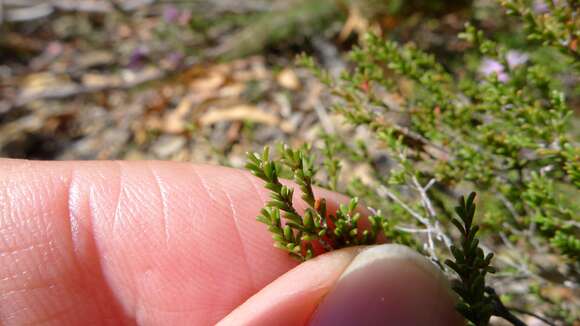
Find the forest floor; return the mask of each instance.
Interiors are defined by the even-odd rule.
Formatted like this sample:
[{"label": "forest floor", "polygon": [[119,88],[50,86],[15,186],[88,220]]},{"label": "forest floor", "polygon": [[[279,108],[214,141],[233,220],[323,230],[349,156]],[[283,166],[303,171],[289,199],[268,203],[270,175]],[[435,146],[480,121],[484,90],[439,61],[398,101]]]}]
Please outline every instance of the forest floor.
[{"label": "forest floor", "polygon": [[[156,159],[218,164],[243,168],[246,153],[279,142],[295,145],[320,141],[319,132],[333,133],[343,125],[341,118],[330,109],[330,97],[325,88],[311,73],[295,64],[295,56],[303,51],[313,55],[324,68],[336,75],[349,66],[346,52],[356,43],[357,34],[369,28],[367,21],[347,10],[342,17],[326,23],[320,30],[283,34],[278,40],[270,36],[288,26],[274,24],[273,30],[262,30],[269,35],[257,35],[252,25],[252,20],[269,12],[283,12],[287,0],[266,1],[252,0],[189,1],[189,5],[165,4],[147,0],[122,0],[113,5],[107,0],[50,1],[46,0],[5,0],[0,17],[13,17],[14,21],[0,21],[0,157],[54,160],[118,159],[129,160]],[[470,14],[464,11],[455,10],[430,20],[418,13],[403,18],[383,17],[382,25],[397,31],[400,39],[414,41],[441,57],[458,55],[466,46],[456,38]],[[491,1],[476,1],[481,9]],[[491,14],[488,25],[498,24]],[[260,41],[246,47],[253,37]],[[559,295],[571,295],[558,287]],[[575,97],[576,117],[580,111]]]},{"label": "forest floor", "polygon": [[[351,10],[341,15],[323,6],[299,8],[311,15],[299,12],[298,19],[318,20],[318,16],[330,15],[332,20],[308,31],[294,30],[293,24],[309,23],[287,17],[288,0],[207,1],[197,0],[175,4],[146,0],[125,0],[117,2],[106,0],[57,1],[43,0],[3,1],[5,17],[18,16],[21,21],[2,23],[0,37],[0,156],[36,159],[158,159],[218,163],[240,167],[244,160],[244,153],[278,141],[295,144],[315,141],[319,130],[330,131],[339,126],[338,119],[329,109],[328,95],[321,84],[310,74],[294,64],[295,55],[304,51],[314,56],[323,67],[337,74],[348,65],[344,54],[356,41],[356,34],[367,30],[369,23]],[[381,18],[383,27],[396,31],[399,39],[411,40],[445,58],[460,53],[464,46],[456,37],[469,15],[466,10],[451,10],[432,19],[418,12],[406,17],[389,16]],[[477,1],[473,6],[483,13],[491,1]],[[488,12],[490,26],[498,24]],[[261,19],[265,14],[273,13],[271,19]]]},{"label": "forest floor", "polygon": [[[194,27],[197,14],[194,10],[165,5],[146,5],[126,12],[107,7],[102,13],[98,11],[98,1],[88,1],[96,12],[87,9],[72,11],[59,10],[47,17],[3,26],[0,49],[0,156],[17,158],[46,159],[156,159],[217,163],[235,166],[243,166],[245,152],[276,141],[300,143],[313,141],[320,127],[333,129],[335,116],[328,112],[322,85],[310,74],[293,64],[294,56],[299,52],[280,48],[254,55],[245,56],[226,61],[217,59],[211,53],[228,42],[228,36],[237,33],[236,24],[216,24],[200,32]],[[315,51],[326,67],[338,71],[344,66],[343,53],[332,40],[321,38],[317,43]],[[220,16],[220,7],[213,7],[216,16]]]}]

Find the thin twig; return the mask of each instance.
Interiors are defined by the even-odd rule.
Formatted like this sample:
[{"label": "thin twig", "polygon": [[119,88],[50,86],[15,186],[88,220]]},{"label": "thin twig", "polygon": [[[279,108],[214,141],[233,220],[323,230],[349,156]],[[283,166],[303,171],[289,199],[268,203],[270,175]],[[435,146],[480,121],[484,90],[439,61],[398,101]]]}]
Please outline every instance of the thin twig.
[{"label": "thin twig", "polygon": [[428,196],[427,192],[429,188],[433,186],[436,182],[435,178],[430,179],[426,186],[422,187],[416,176],[412,176],[412,181],[420,195],[422,203],[428,213],[433,221],[433,231],[435,231],[437,235],[438,240],[443,241],[448,249],[449,251],[452,244],[451,239],[445,235],[443,231],[441,230],[437,215],[431,200]]},{"label": "thin twig", "polygon": [[498,197],[503,204],[510,213],[514,219],[516,221],[519,215],[515,209],[515,208],[513,205],[501,192],[497,191]]},{"label": "thin twig", "polygon": [[384,186],[379,186],[378,190],[379,194],[383,193],[402,207],[407,211],[416,219],[422,224],[428,226],[430,225],[429,220],[411,208],[386,187]]},{"label": "thin twig", "polygon": [[[507,265],[516,269],[518,273],[518,277],[531,278],[535,279],[542,282],[547,282],[546,278],[532,271],[528,266],[529,265],[525,260],[531,258],[527,256],[518,256],[514,257],[511,255],[498,255],[498,259],[499,259]],[[502,240],[503,244],[512,252],[516,252],[517,250],[516,246],[510,241],[504,232],[499,232],[499,235]]]},{"label": "thin twig", "polygon": [[[413,183],[415,186],[420,195],[423,205],[429,214],[431,218],[436,218],[436,213],[434,208],[430,200],[427,195],[426,187],[422,187],[418,180],[416,176],[413,176],[412,179]],[[432,185],[434,183],[434,179],[431,179],[428,183]]]},{"label": "thin twig", "polygon": [[512,313],[510,311],[503,303],[493,288],[489,287],[485,287],[485,292],[489,294],[492,299],[493,299],[494,307],[493,315],[500,317],[508,321],[513,325],[518,326],[526,326],[528,325]]},{"label": "thin twig", "polygon": [[434,185],[435,185],[436,181],[435,177],[434,179],[433,177],[427,184],[426,186],[425,184],[424,190],[427,191]]},{"label": "thin twig", "polygon": [[395,229],[406,232],[411,233],[428,233],[433,231],[429,229],[419,229],[410,227],[400,226],[395,226]]},{"label": "thin twig", "polygon": [[556,324],[543,317],[539,315],[520,308],[508,307],[508,311],[509,310],[519,313],[531,316],[541,321],[550,326],[556,326]]},{"label": "thin twig", "polygon": [[432,234],[432,230],[433,228],[429,220],[418,213],[412,209],[400,199],[385,186],[379,186],[379,195],[382,191],[382,193],[397,203],[412,215],[416,219],[428,229],[427,235],[428,241],[428,246],[427,248],[430,254],[431,258],[436,261],[440,261],[439,260],[435,251],[435,247]]}]

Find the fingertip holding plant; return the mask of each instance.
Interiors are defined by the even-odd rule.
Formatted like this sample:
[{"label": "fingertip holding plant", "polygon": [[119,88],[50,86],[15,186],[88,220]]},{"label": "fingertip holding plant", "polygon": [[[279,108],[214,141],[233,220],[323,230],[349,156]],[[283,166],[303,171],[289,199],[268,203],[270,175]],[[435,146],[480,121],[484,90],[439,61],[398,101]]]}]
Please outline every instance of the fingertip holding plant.
[{"label": "fingertip holding plant", "polygon": [[[284,145],[281,154],[282,158],[278,164],[270,158],[270,152],[267,146],[262,153],[249,153],[247,167],[251,173],[265,182],[265,187],[271,191],[271,197],[256,219],[265,224],[272,235],[275,247],[285,251],[298,260],[305,261],[319,254],[351,246],[377,244],[378,237],[381,232],[388,237],[390,229],[384,217],[378,211],[368,217],[369,227],[363,230],[359,225],[361,215],[357,213],[358,199],[353,197],[348,204],[340,204],[336,212],[328,212],[325,198],[314,198],[313,183],[315,173],[314,158],[300,149],[294,150]],[[505,307],[493,289],[485,284],[486,274],[496,272],[491,265],[492,253],[485,254],[479,246],[477,235],[479,228],[474,222],[476,193],[471,193],[467,199],[461,197],[455,210],[458,217],[449,219],[462,236],[459,244],[451,246],[452,258],[444,262],[460,277],[454,282],[453,289],[461,300],[456,309],[473,325],[488,325],[490,318],[494,315],[507,319],[515,325],[525,325]],[[283,169],[288,169],[302,192],[301,197],[308,206],[302,214],[298,213],[293,201],[294,189],[282,183],[279,177]]]}]

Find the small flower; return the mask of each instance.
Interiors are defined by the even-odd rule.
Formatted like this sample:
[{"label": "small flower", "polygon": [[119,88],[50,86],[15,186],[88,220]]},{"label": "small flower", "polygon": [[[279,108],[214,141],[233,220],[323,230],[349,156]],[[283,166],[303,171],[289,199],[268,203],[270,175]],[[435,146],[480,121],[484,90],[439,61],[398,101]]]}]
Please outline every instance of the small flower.
[{"label": "small flower", "polygon": [[[509,76],[506,72],[504,65],[498,61],[490,58],[485,58],[482,62],[479,68],[480,74],[486,77],[496,73],[499,81],[503,82],[507,82],[509,80]],[[514,50],[510,50],[506,55],[506,60],[509,68],[513,69],[526,63],[529,58],[528,54],[518,51]]]},{"label": "small flower", "polygon": [[544,14],[549,12],[550,11],[550,7],[546,1],[550,1],[556,6],[560,5],[560,1],[558,0],[535,0],[532,5],[532,8],[535,14]]},{"label": "small flower", "polygon": [[172,23],[176,22],[179,18],[180,17],[180,13],[178,9],[173,5],[168,5],[170,6],[165,6],[163,12],[163,18],[166,23]]},{"label": "small flower", "polygon": [[535,0],[532,7],[534,12],[537,14],[543,14],[548,12],[549,10],[549,8],[545,1],[546,0]]},{"label": "small flower", "polygon": [[529,57],[527,54],[519,51],[513,50],[509,50],[506,56],[506,58],[507,62],[510,68],[511,69],[512,69],[518,66],[522,65],[528,61]]},{"label": "small flower", "polygon": [[136,47],[131,53],[128,60],[128,67],[131,69],[138,69],[142,67],[147,57],[148,53],[149,52],[147,48],[143,47],[139,46],[141,47]]},{"label": "small flower", "polygon": [[489,76],[495,73],[500,81],[505,82],[510,79],[506,73],[505,74],[505,69],[503,65],[499,62],[489,58],[485,58],[480,66],[479,71],[483,76]]}]

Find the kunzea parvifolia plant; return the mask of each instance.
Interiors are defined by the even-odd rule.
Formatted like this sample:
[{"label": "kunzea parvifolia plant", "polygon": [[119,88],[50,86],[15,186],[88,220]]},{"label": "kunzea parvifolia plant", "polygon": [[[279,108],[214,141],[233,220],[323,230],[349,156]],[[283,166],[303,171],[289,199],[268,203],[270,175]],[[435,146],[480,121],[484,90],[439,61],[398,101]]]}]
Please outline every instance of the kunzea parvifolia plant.
[{"label": "kunzea parvifolia plant", "polygon": [[[450,278],[459,301],[458,310],[472,325],[488,325],[493,315],[516,325],[525,325],[523,316],[552,325],[568,325],[579,320],[578,298],[580,259],[580,152],[572,126],[575,120],[554,65],[565,65],[569,76],[577,78],[579,67],[578,47],[580,14],[578,0],[546,1],[501,0],[506,13],[521,21],[526,49],[514,49],[488,36],[471,22],[458,37],[471,47],[464,56],[470,60],[456,70],[412,43],[401,45],[377,35],[369,35],[350,54],[352,69],[334,77],[305,55],[298,58],[328,89],[332,97],[331,111],[342,118],[347,126],[334,133],[322,132],[316,143],[295,149],[280,145],[274,159],[268,148],[248,155],[247,168],[265,183],[272,196],[257,218],[273,235],[274,245],[302,261],[332,250],[355,245],[369,245],[383,239],[409,246],[424,254]],[[314,195],[314,185],[349,194],[351,201],[331,211],[325,200]],[[294,207],[294,187],[298,187],[307,208],[301,213]],[[363,217],[356,208],[361,202],[368,206],[371,214]],[[475,219],[475,193],[461,197],[471,190],[478,191],[478,223]],[[547,52],[559,60],[543,60],[537,52]],[[553,296],[554,289],[571,294],[566,296]],[[281,179],[292,179],[296,186],[283,183]]]}]

